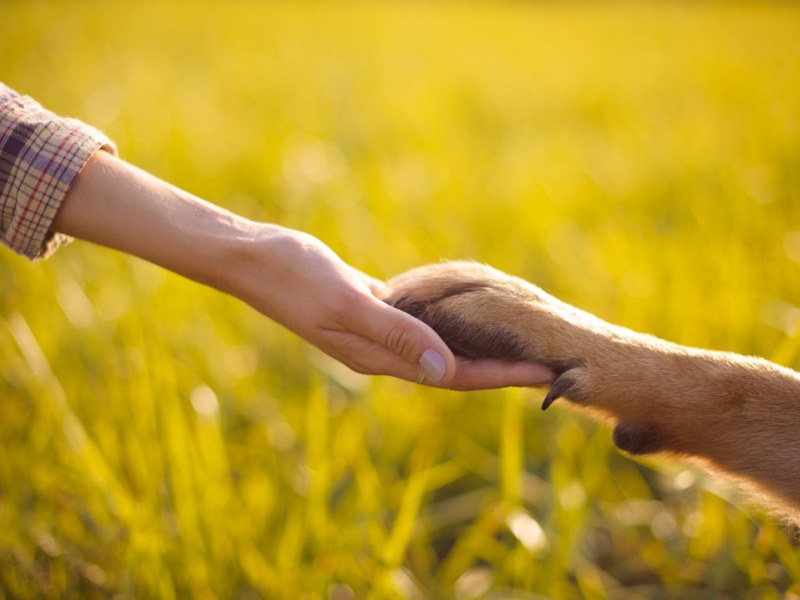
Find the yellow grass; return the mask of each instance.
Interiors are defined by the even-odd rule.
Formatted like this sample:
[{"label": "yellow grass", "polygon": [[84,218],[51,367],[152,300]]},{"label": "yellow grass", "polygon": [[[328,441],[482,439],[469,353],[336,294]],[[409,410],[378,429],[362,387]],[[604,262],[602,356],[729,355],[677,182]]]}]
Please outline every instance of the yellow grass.
[{"label": "yellow grass", "polygon": [[[382,278],[440,258],[473,258],[528,278],[556,295],[612,321],[684,343],[764,356],[800,368],[800,13],[791,3],[399,2],[7,2],[0,5],[0,79],[58,112],[90,121],[116,139],[123,157],[179,185],[250,217],[297,227],[320,237],[352,264]],[[728,487],[677,465],[634,462],[615,451],[608,431],[559,408],[542,415],[538,389],[458,394],[350,374],[239,302],[112,252],[77,243],[37,266],[4,251],[0,262],[0,598],[726,598],[780,598],[800,591],[800,554],[783,526],[749,508]]]}]

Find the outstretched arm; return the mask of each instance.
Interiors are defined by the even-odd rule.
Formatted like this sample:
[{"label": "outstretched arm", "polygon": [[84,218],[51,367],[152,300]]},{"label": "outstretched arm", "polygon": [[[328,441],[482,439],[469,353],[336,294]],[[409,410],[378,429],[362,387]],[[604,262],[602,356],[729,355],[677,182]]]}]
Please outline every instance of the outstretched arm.
[{"label": "outstretched arm", "polygon": [[74,182],[52,225],[54,231],[132,254],[241,299],[353,369],[365,374],[385,374],[416,382],[424,375],[424,383],[457,389],[472,389],[546,384],[553,379],[552,370],[531,362],[456,359],[440,337],[428,326],[379,300],[386,286],[344,263],[335,253],[313,236],[275,225],[250,221],[187,193],[107,153],[99,151],[92,156]]}]

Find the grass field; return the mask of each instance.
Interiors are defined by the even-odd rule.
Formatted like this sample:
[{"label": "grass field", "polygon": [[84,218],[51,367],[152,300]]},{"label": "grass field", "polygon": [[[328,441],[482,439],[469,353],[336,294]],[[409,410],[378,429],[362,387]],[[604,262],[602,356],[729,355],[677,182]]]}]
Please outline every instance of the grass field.
[{"label": "grass field", "polygon": [[[125,158],[201,196],[256,219],[278,222],[316,234],[351,264],[382,278],[440,258],[473,258],[535,281],[549,292],[609,320],[681,343],[759,355],[800,369],[800,8],[791,3],[527,2],[0,2],[0,79],[62,114],[79,117],[107,131]],[[235,300],[113,252],[77,242],[35,266],[3,250],[0,257],[0,598],[522,598],[797,598],[800,593],[800,551],[782,525],[750,507],[727,486],[675,463],[632,461],[615,451],[609,432],[560,407],[540,413],[541,389],[458,394],[352,374]]]}]

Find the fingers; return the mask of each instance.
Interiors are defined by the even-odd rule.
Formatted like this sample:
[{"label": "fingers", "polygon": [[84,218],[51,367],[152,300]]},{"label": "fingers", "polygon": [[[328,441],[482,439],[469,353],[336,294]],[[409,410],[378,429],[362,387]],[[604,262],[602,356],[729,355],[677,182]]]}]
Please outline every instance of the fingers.
[{"label": "fingers", "polygon": [[[328,331],[328,343],[321,348],[330,355],[359,373],[388,375],[411,382],[460,391],[490,389],[509,387],[533,387],[547,385],[554,381],[556,374],[548,368],[540,364],[515,362],[491,359],[474,360],[457,357],[453,375],[448,381],[436,383],[424,373],[419,363],[407,361],[382,345],[354,332]],[[426,376],[421,379],[421,374]]]},{"label": "fingers", "polygon": [[406,380],[433,386],[457,390],[497,389],[507,387],[529,387],[551,384],[556,378],[556,374],[544,365],[500,360],[475,360],[456,358],[434,330],[421,321],[378,300],[385,294],[386,287],[383,282],[358,273],[359,277],[369,288],[374,296],[364,296],[365,303],[360,310],[354,311],[348,327],[350,333],[359,335],[378,344],[372,350],[369,359],[370,366],[358,370],[395,376]]},{"label": "fingers", "polygon": [[376,342],[393,353],[401,360],[417,369],[415,379],[419,380],[418,374],[424,375],[424,382],[447,387],[456,373],[456,359],[450,350],[437,334],[427,325],[411,316],[384,303],[374,297],[367,297],[365,309],[353,318],[351,323],[352,331]]},{"label": "fingers", "polygon": [[324,339],[316,345],[329,355],[359,373],[369,375],[385,375],[413,382],[419,379],[421,368],[419,364],[411,363],[396,354],[379,343],[351,331],[327,331]]}]

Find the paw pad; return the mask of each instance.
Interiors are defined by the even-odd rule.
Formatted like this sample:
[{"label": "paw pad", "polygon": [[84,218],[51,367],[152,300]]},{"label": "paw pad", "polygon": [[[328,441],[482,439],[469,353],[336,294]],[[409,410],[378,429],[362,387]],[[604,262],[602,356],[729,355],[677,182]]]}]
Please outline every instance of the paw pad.
[{"label": "paw pad", "polygon": [[617,447],[626,452],[636,455],[647,454],[657,452],[664,448],[662,437],[656,428],[652,426],[628,423],[621,423],[616,426],[613,433],[613,440]]}]

